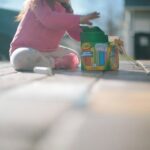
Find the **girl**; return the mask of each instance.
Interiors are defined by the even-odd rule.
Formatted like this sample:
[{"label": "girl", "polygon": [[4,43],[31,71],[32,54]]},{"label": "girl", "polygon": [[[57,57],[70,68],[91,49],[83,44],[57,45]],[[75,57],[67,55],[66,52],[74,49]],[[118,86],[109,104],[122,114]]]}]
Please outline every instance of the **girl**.
[{"label": "girl", "polygon": [[10,60],[16,70],[25,70],[23,71],[32,70],[36,66],[49,67],[57,69],[61,68],[68,69],[74,69],[78,66],[79,62],[79,57],[76,51],[59,45],[61,39],[66,32],[73,38],[80,41],[80,35],[81,29],[79,25],[82,24],[86,24],[91,25],[90,19],[94,19],[99,17],[99,13],[95,12],[87,15],[77,15],[73,14],[73,11],[70,5],[70,0],[26,0],[25,3],[24,8],[17,17],[17,19],[20,23],[13,39],[10,46]]}]

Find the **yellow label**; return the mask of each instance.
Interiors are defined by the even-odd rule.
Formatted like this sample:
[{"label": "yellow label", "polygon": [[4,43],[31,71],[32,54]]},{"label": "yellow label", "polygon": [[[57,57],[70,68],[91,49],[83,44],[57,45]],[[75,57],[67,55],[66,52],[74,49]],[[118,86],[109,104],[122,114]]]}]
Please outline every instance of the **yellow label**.
[{"label": "yellow label", "polygon": [[91,48],[91,44],[88,42],[86,42],[81,45],[82,50],[90,50]]}]

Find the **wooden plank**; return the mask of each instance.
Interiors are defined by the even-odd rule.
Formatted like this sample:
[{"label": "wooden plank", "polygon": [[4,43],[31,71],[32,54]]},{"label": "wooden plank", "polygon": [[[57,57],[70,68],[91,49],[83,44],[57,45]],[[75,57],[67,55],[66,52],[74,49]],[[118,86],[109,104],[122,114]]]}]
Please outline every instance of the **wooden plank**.
[{"label": "wooden plank", "polygon": [[18,86],[23,86],[21,85],[26,84],[36,80],[40,80],[45,78],[48,76],[39,74],[28,73],[16,72],[17,73],[8,74],[8,73],[3,76],[0,77],[0,93],[12,88],[14,88]]},{"label": "wooden plank", "polygon": [[119,64],[119,71],[126,71],[139,72],[143,72],[143,69],[141,67],[137,66],[136,67],[136,62],[134,61],[129,61],[131,60],[127,61],[126,60],[124,61],[120,61]]},{"label": "wooden plank", "polygon": [[85,77],[94,78],[101,78],[103,76],[103,72],[101,71],[81,71],[80,66],[78,69],[74,71],[68,70],[54,70],[54,73],[57,74],[61,74],[62,75],[63,74],[69,76],[73,76],[83,77],[87,78]]},{"label": "wooden plank", "polygon": [[150,76],[149,76],[143,71],[137,72],[133,70],[134,71],[123,70],[119,70],[121,71],[105,73],[103,78],[107,80],[113,80],[122,81],[126,82],[124,81],[139,82],[137,83],[142,82],[150,82]]},{"label": "wooden plank", "polygon": [[113,72],[105,72],[103,78],[96,82],[92,89],[88,98],[89,102],[89,106],[87,110],[87,116],[86,120],[83,125],[78,132],[78,135],[74,141],[69,149],[74,150],[101,150],[99,149],[108,150],[143,150],[150,150],[150,145],[149,141],[150,137],[150,117],[149,119],[150,111],[150,91],[149,77],[140,69],[135,67],[134,64],[130,66],[129,62],[121,62],[120,70]]},{"label": "wooden plank", "polygon": [[144,64],[147,68],[150,68],[150,60],[139,60],[140,62]]},{"label": "wooden plank", "polygon": [[131,68],[130,64],[128,62],[124,62],[121,67],[123,68],[117,72],[106,72],[103,77],[103,79],[97,82],[94,86],[91,92],[91,97],[89,98],[91,103],[92,107],[100,111],[112,112],[137,113],[150,113],[150,92],[149,94],[150,86],[150,76],[148,76],[142,71],[137,68],[130,70]]},{"label": "wooden plank", "polygon": [[16,72],[10,63],[6,61],[2,61],[1,63],[0,61],[0,77],[3,76],[11,74],[16,73]]},{"label": "wooden plank", "polygon": [[[6,146],[6,150],[14,149],[17,150],[32,149],[40,140],[48,134],[51,129],[54,129],[52,136],[55,140],[54,136],[62,135],[64,134],[63,129],[64,129],[69,133],[72,129],[72,135],[74,138],[74,133],[79,129],[80,125],[80,118],[78,124],[78,117],[75,117],[76,115],[68,115],[71,117],[67,117],[67,121],[72,126],[70,118],[74,117],[73,120],[77,120],[76,124],[70,128],[67,127],[66,120],[65,118],[71,109],[79,109],[81,105],[87,101],[86,96],[88,93],[90,85],[91,86],[95,83],[100,75],[91,74],[78,72],[66,71],[56,71],[54,76],[42,76],[38,74],[28,73],[18,73],[1,77],[0,80],[4,82],[1,86],[1,89],[5,89],[0,95],[0,142],[0,149]],[[57,126],[59,128],[54,128],[53,124]],[[60,119],[61,124],[58,124]],[[77,130],[73,131],[75,127]],[[63,127],[60,130],[59,127]],[[60,131],[60,133],[56,131]]]},{"label": "wooden plank", "polygon": [[48,147],[48,149],[57,150],[69,150],[74,142],[76,141],[76,137],[77,139],[80,132],[82,126],[83,128],[85,124],[87,119],[87,115],[85,111],[86,110],[78,109],[74,109],[69,111],[68,111],[61,116],[59,120],[53,124],[46,134],[35,143],[35,150],[46,150]]},{"label": "wooden plank", "polygon": [[[101,75],[102,77],[102,72],[81,72],[80,69],[76,70],[77,71],[61,70],[54,70],[54,75],[52,76],[50,76],[39,74],[34,73],[30,72],[16,72],[8,63],[4,64],[6,63],[0,65],[1,66],[0,71],[0,92],[1,90],[3,91],[7,89],[12,88],[16,86],[17,86],[30,82],[34,80],[39,80],[45,78],[50,78],[54,80],[55,82],[56,74],[65,75],[68,77],[73,76],[81,76],[87,78],[94,78],[92,79],[99,78]],[[56,79],[59,80],[59,77]],[[69,80],[70,82],[72,81],[70,80]]]},{"label": "wooden plank", "polygon": [[[22,98],[23,99],[32,99],[34,95],[35,99],[47,99],[48,97],[52,99],[58,99],[56,98],[63,99],[67,99],[67,97],[70,99],[80,99],[81,95],[86,97],[86,93],[97,80],[97,78],[95,77],[86,76],[79,76],[72,73],[72,75],[69,75],[67,71],[61,74],[56,74],[53,76],[45,76],[37,74],[29,73],[16,73],[19,75],[13,75],[1,77],[1,87],[3,89],[10,88],[11,86],[11,90],[5,91],[4,95],[2,92],[1,97],[2,97],[6,99],[17,99],[16,95],[18,96],[17,92]],[[7,82],[9,80],[8,79],[13,81],[11,83]],[[14,88],[12,88],[12,87],[17,86]],[[33,81],[35,82],[30,82]]]},{"label": "wooden plank", "polygon": [[4,66],[6,67],[0,68],[0,77],[3,76],[11,74],[14,74],[18,71],[15,71],[12,67],[8,67]]},{"label": "wooden plank", "polygon": [[[150,112],[150,105],[149,101],[150,97],[149,91],[150,87],[149,82],[149,77],[144,74],[143,70],[127,62],[121,62],[119,71],[107,72],[102,73],[100,72],[92,73],[77,71],[55,71],[54,76],[46,77],[42,77],[42,81],[38,75],[27,73],[17,73],[20,77],[14,83],[10,83],[7,87],[11,87],[15,84],[15,88],[12,88],[0,94],[0,111],[2,115],[0,117],[0,128],[3,132],[2,137],[0,136],[3,142],[1,142],[0,146],[7,146],[6,142],[13,141],[9,146],[17,150],[28,149],[45,150],[48,148],[57,150],[61,149],[82,150],[97,150],[101,149],[106,150],[127,150],[141,150],[141,146],[145,150],[149,150],[150,148],[149,140],[150,122],[149,116]],[[6,79],[12,77],[12,79],[16,79],[16,75],[10,75],[2,77]],[[17,147],[13,146],[15,142],[21,144]],[[87,99],[89,103],[87,107]],[[83,103],[85,107],[81,107]]]},{"label": "wooden plank", "polygon": [[[84,121],[84,126],[81,126],[80,130],[78,131],[78,135],[74,141],[72,143],[71,148],[70,146],[69,149],[74,150],[123,150],[140,150],[144,149],[145,150],[149,150],[150,148],[150,141],[149,143],[150,135],[150,121],[149,116],[143,118],[139,116],[132,116],[108,114],[100,113],[91,112],[87,113],[87,117],[88,116],[85,122]],[[44,150],[46,149],[41,149]]]},{"label": "wooden plank", "polygon": [[105,72],[104,77],[104,79],[111,80],[129,81],[142,82],[150,82],[150,77],[146,75],[146,74],[142,68],[138,66],[135,65],[137,64],[130,62],[132,61],[121,61],[120,64],[119,71]]},{"label": "wooden plank", "polygon": [[45,101],[45,99],[38,100],[33,97],[33,99],[26,99],[22,100],[20,93],[16,93],[18,98],[14,99],[15,98],[8,99],[4,97],[0,97],[0,149],[7,150],[12,150],[10,149],[19,150],[26,150],[33,149],[33,145],[37,139],[46,133],[47,129],[49,129],[55,120],[57,120],[61,114],[62,115],[65,111],[67,111],[70,106],[70,103],[61,103],[49,101]]},{"label": "wooden plank", "polygon": [[147,75],[150,75],[150,61],[145,61],[147,60],[143,61],[139,60],[140,61],[136,61],[136,64],[139,66],[144,70]]},{"label": "wooden plank", "polygon": [[113,113],[122,114],[120,113],[127,114],[135,114],[139,115],[140,114],[145,115],[150,114],[150,94],[149,92],[150,88],[150,84],[148,83],[143,83],[129,82],[109,80],[102,80],[96,84],[93,89],[91,93],[90,100],[90,105],[95,111],[109,113]]},{"label": "wooden plank", "polygon": [[[87,104],[88,94],[89,96],[90,91],[96,82],[103,77],[103,72],[82,72],[79,70],[74,72],[70,71],[56,71],[55,78],[48,78],[42,81],[44,82],[48,82],[56,84],[58,84],[58,89],[63,89],[59,92],[63,91],[67,92],[68,90],[68,94],[72,95],[72,97],[77,97],[79,95],[78,99],[80,99],[74,103],[78,106],[76,107],[85,107]],[[77,94],[77,92],[82,93],[81,95],[79,94]],[[69,87],[68,89],[66,88],[67,86]],[[64,85],[64,88],[63,87]],[[62,88],[59,88],[60,87]]]},{"label": "wooden plank", "polygon": [[11,67],[11,64],[7,61],[0,61],[0,69],[3,68]]}]

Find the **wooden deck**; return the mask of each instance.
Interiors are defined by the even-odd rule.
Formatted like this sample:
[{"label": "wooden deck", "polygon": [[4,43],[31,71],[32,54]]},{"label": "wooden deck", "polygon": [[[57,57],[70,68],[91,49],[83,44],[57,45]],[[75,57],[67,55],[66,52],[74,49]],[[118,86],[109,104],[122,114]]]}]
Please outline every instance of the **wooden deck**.
[{"label": "wooden deck", "polygon": [[[150,150],[150,79],[150,75],[148,75],[139,67],[128,61],[121,61],[119,71],[111,72],[93,72],[91,73],[78,71],[55,71],[53,76],[48,76],[40,74],[20,72],[16,72],[10,65],[9,63],[1,63],[0,66],[0,150]],[[146,67],[150,69],[150,61],[144,61]]]}]

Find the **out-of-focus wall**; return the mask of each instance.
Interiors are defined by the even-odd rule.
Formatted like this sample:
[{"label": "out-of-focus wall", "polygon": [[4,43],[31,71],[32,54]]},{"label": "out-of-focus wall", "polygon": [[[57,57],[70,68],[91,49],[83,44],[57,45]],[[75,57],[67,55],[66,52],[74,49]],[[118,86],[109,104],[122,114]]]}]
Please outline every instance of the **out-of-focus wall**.
[{"label": "out-of-focus wall", "polygon": [[[138,56],[138,58],[144,59],[145,58],[144,54],[145,55],[149,55],[149,59],[150,57],[150,41],[149,37],[150,33],[150,2],[146,1],[139,0],[133,1],[125,0],[125,10],[124,29],[124,34],[125,48],[127,52],[130,56],[137,57],[137,54],[139,55],[141,53],[141,56]],[[145,34],[145,37],[138,37],[138,40],[135,36],[139,34],[143,35]],[[142,43],[143,39],[145,39],[145,45],[141,45],[143,44],[139,42],[141,41]],[[147,51],[149,48],[149,52]],[[143,38],[142,39],[142,40],[139,39]],[[146,43],[147,40],[147,45]],[[140,52],[138,51],[142,51]]]},{"label": "out-of-focus wall", "polygon": [[0,8],[0,60],[7,59],[9,58],[9,51],[8,53],[10,43],[16,30],[18,23],[15,21],[15,17],[18,13],[18,11],[11,10],[5,9]]}]

